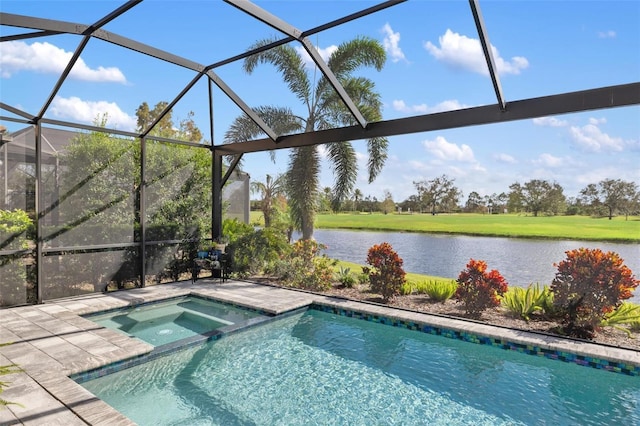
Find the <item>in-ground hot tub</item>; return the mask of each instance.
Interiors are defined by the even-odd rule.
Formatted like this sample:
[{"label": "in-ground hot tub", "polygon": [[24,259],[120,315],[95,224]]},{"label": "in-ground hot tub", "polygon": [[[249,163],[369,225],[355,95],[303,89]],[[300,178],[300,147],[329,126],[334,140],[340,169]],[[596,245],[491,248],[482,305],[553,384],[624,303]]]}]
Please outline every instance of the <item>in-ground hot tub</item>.
[{"label": "in-ground hot tub", "polygon": [[243,323],[253,318],[261,316],[260,313],[213,301],[194,296],[184,297],[117,310],[92,314],[85,317],[105,327],[117,330],[140,339],[157,347],[191,337],[199,335],[205,335],[221,328]]}]

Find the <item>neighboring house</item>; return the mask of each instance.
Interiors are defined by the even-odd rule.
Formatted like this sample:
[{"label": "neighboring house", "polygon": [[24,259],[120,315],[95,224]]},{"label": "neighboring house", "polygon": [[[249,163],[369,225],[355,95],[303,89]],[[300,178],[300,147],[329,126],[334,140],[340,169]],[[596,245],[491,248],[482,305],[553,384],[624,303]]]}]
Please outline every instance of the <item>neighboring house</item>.
[{"label": "neighboring house", "polygon": [[233,219],[235,218],[244,223],[249,223],[250,201],[250,175],[244,172],[236,170],[231,175],[222,193],[224,217]]},{"label": "neighboring house", "polygon": [[[10,210],[21,209],[30,212],[35,212],[35,167],[36,161],[35,138],[35,126],[30,126],[10,134],[0,133],[0,181],[2,185],[0,189],[0,209]],[[41,160],[44,173],[56,181],[58,177],[59,163],[59,156],[77,133],[72,131],[42,127],[42,153]],[[53,197],[54,193],[48,196]]]}]

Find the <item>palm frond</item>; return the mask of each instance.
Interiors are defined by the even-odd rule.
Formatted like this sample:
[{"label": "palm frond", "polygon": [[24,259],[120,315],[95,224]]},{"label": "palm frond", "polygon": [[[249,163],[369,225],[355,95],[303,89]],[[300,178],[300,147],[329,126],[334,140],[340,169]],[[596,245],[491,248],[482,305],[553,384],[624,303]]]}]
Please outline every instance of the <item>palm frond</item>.
[{"label": "palm frond", "polygon": [[[278,134],[281,135],[293,133],[304,128],[303,120],[293,114],[292,109],[272,106],[260,106],[253,109],[259,117],[272,129]],[[246,114],[242,114],[234,119],[229,128],[225,133],[224,139],[224,143],[240,143],[252,140],[265,135],[261,128]],[[275,162],[275,151],[270,151],[271,160]],[[236,156],[229,156],[228,161],[233,161]]]},{"label": "palm frond", "polygon": [[[244,59],[243,67],[246,72],[251,74],[258,65],[267,63],[274,65],[281,74],[284,81],[292,92],[303,102],[308,105],[311,103],[311,95],[310,82],[301,57],[294,48],[288,45],[282,45],[250,56]],[[257,48],[263,47],[277,40],[274,38],[259,41],[249,48],[251,50]]]},{"label": "palm frond", "polygon": [[326,145],[328,157],[334,172],[334,184],[333,193],[334,197],[333,202],[335,207],[342,201],[347,198],[349,194],[355,186],[358,171],[356,154],[354,149],[350,142],[339,142]]},{"label": "palm frond", "polygon": [[367,140],[369,157],[368,160],[368,182],[372,183],[376,178],[382,169],[387,158],[388,138],[372,138]]},{"label": "palm frond", "polygon": [[315,215],[315,201],[319,186],[319,155],[315,146],[297,148],[292,150],[290,155],[289,168],[287,174],[287,190],[289,198],[291,217],[296,229],[304,231],[305,227],[312,226]]},{"label": "palm frond", "polygon": [[351,73],[360,67],[373,67],[380,72],[386,61],[386,53],[384,49],[376,39],[362,36],[343,43],[339,45],[337,50],[333,52],[328,62],[329,68],[333,71],[336,76],[341,77]]}]

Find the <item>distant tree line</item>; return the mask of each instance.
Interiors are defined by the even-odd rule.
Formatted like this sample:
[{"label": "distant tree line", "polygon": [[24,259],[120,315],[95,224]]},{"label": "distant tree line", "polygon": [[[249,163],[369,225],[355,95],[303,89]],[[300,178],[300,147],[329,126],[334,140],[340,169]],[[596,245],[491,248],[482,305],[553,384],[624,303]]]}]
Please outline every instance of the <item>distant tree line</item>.
[{"label": "distant tree line", "polygon": [[[317,208],[319,212],[347,212],[382,213],[386,214],[396,211],[403,213],[420,213],[435,214],[459,212],[493,214],[511,213],[530,214],[534,216],[545,215],[588,215],[612,218],[617,215],[640,215],[640,191],[637,183],[618,179],[605,179],[597,183],[593,183],[580,190],[576,197],[567,197],[562,186],[554,181],[533,179],[523,183],[517,182],[512,183],[505,192],[483,195],[473,190],[464,200],[463,193],[455,184],[455,179],[442,175],[432,179],[413,182],[416,192],[403,201],[394,203],[392,192],[385,190],[383,199],[363,194],[359,189],[355,189],[348,198],[337,204],[331,188],[325,187],[317,197]],[[254,201],[253,209],[261,209],[261,201]]]}]

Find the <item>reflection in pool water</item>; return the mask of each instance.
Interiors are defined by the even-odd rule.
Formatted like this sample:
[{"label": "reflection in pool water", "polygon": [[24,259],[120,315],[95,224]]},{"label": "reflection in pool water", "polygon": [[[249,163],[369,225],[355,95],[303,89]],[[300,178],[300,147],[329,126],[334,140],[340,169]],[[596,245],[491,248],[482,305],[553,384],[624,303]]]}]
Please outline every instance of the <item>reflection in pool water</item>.
[{"label": "reflection in pool water", "polygon": [[640,424],[640,382],[638,378],[417,332],[312,310],[198,346],[83,384],[90,391],[141,425],[186,424],[228,425],[319,424],[477,425],[522,424]]}]

